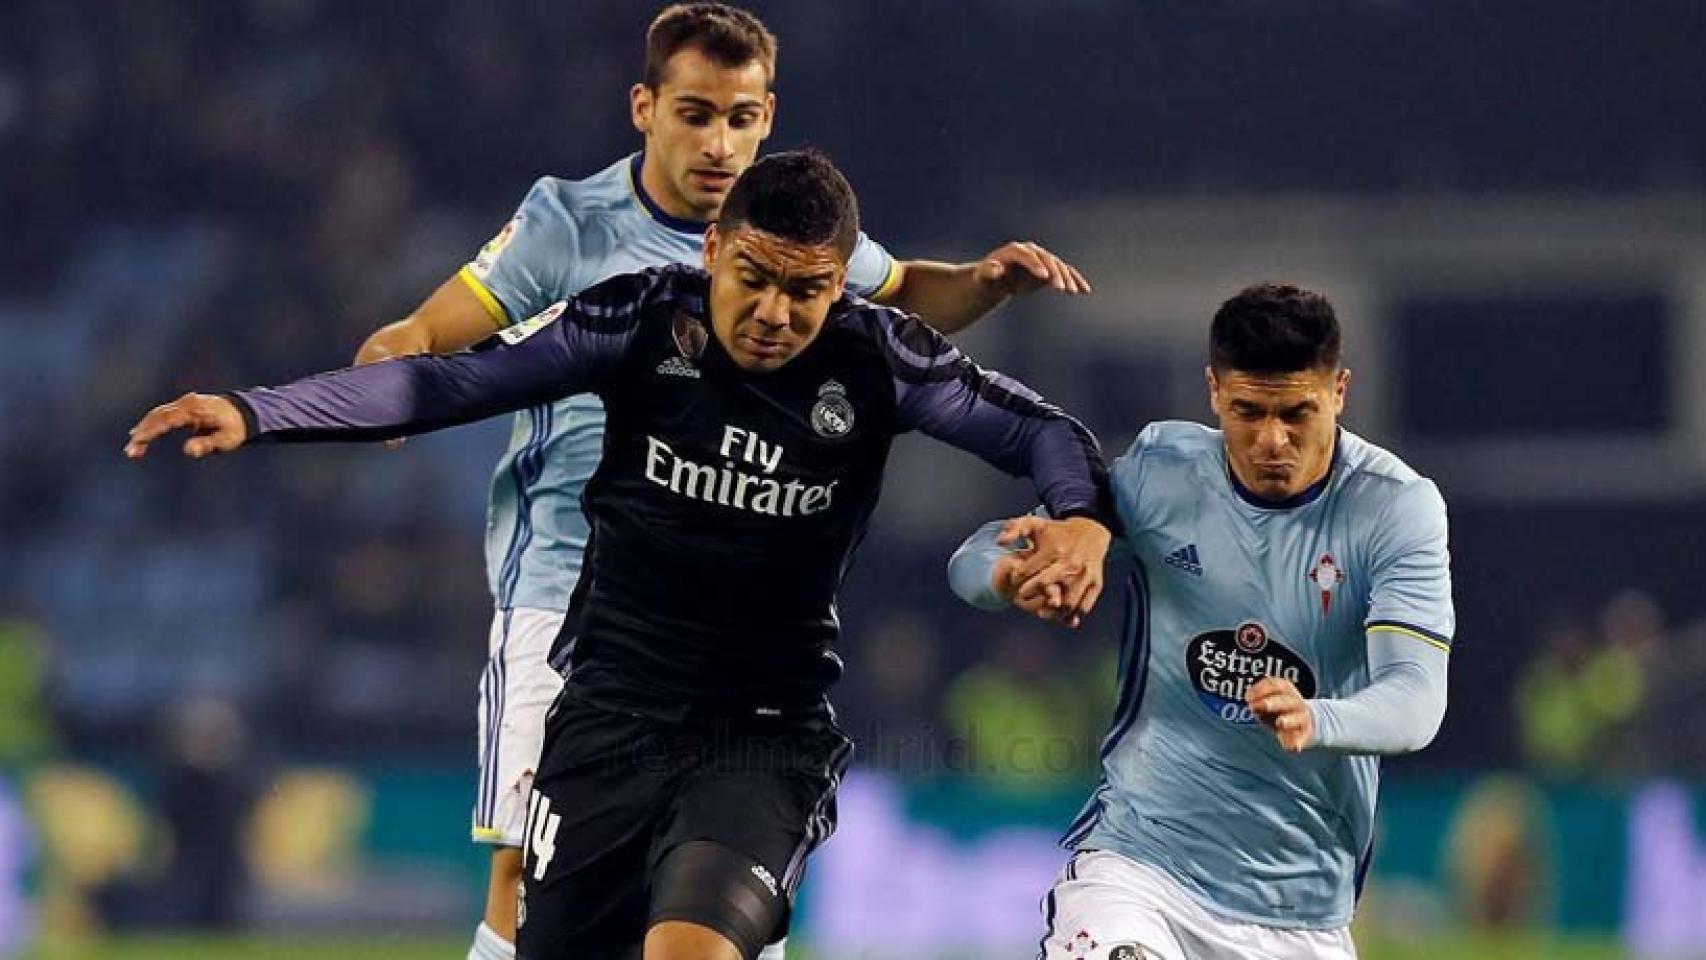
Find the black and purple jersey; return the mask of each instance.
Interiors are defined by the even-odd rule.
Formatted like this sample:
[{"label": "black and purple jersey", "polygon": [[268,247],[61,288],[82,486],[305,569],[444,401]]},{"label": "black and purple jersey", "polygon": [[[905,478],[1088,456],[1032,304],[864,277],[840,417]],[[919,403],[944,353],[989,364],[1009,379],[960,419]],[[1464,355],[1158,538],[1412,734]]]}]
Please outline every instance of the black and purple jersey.
[{"label": "black and purple jersey", "polygon": [[820,712],[838,675],[836,594],[876,502],[893,436],[916,429],[977,455],[1006,472],[1033,478],[1041,500],[1054,515],[1106,516],[1106,475],[1095,441],[1082,426],[1014,380],[980,368],[914,316],[848,296],[835,303],[819,337],[786,366],[768,373],[745,372],[733,363],[709,328],[707,273],[673,265],[612,278],[460,355],[403,358],[311,377],[283,387],[237,392],[253,439],[292,441],[380,439],[450,426],[584,392],[599,394],[608,414],[602,459],[582,503],[592,531],[588,557],[553,657],[578,697],[667,719],[699,711],[785,715]]}]

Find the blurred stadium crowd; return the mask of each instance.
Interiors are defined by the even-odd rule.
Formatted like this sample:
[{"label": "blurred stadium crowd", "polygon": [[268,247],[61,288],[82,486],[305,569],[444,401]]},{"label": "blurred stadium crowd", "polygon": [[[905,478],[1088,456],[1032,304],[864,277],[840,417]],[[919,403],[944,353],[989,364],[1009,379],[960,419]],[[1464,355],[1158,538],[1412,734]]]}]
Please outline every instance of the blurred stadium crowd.
[{"label": "blurred stadium crowd", "polygon": [[[81,757],[141,775],[164,819],[234,836],[268,767],[313,760],[472,767],[472,712],[489,610],[479,544],[486,479],[507,423],[380,448],[259,451],[205,465],[164,457],[129,466],[117,455],[124,427],[144,408],[192,387],[270,382],[345,363],[368,330],[405,312],[476,250],[539,174],[583,175],[635,145],[625,111],[648,10],[616,2],[341,4],[316,0],[22,0],[0,40],[0,220],[9,226],[0,279],[0,699],[0,770]],[[810,142],[834,153],[855,178],[870,231],[903,256],[975,252],[1023,230],[1026,206],[1114,191],[1156,194],[1289,189],[1348,193],[1701,191],[1706,185],[1702,8],[1685,2],[1537,7],[1382,3],[1156,5],[1139,17],[1113,2],[993,3],[963,36],[956,3],[885,2],[760,9],[782,40],[778,147]],[[1453,501],[1463,641],[1445,735],[1414,763],[1437,771],[1516,766],[1554,777],[1706,776],[1706,608],[1698,577],[1699,493],[1660,502],[1518,505]],[[847,677],[838,699],[871,764],[917,777],[977,771],[996,793],[1069,793],[1093,778],[1094,745],[1112,702],[1114,601],[1078,637],[951,608],[939,567],[958,538],[909,533],[905,513],[880,512],[845,604]],[[1032,325],[1056,322],[1029,303],[988,320],[976,352],[1052,386]],[[1143,419],[1196,411],[1131,409],[1118,391],[1074,394],[1113,454]],[[1026,507],[997,482],[988,490],[932,489],[959,525]],[[1292,95],[1263,102],[1248,62],[1288,62]],[[174,808],[174,789],[228,798],[212,812]],[[1158,358],[1136,354],[1108,378],[1135,377]]]}]

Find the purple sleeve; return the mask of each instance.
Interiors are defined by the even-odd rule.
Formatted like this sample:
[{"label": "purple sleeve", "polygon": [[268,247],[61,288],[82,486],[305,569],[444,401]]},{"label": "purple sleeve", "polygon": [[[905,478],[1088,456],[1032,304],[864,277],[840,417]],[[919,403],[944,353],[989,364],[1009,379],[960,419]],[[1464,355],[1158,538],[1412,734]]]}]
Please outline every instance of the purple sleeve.
[{"label": "purple sleeve", "polygon": [[883,310],[876,318],[876,331],[892,371],[901,429],[916,429],[976,455],[1011,475],[1031,477],[1042,502],[1055,518],[1085,514],[1114,529],[1107,493],[1107,474],[1096,440],[1081,424],[1019,382],[996,372],[983,370],[924,323],[913,317]]},{"label": "purple sleeve", "polygon": [[245,416],[251,442],[366,441],[418,434],[548,402],[574,393],[596,391],[624,356],[637,328],[638,300],[585,304],[578,299],[555,304],[534,318],[512,326],[469,351],[449,355],[404,357],[315,375],[278,387],[250,389],[229,393]]}]

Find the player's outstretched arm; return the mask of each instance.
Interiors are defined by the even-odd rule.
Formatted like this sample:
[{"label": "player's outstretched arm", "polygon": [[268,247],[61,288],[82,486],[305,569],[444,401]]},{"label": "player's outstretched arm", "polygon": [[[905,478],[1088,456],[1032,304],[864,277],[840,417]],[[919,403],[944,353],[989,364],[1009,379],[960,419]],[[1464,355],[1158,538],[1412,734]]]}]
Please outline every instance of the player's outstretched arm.
[{"label": "player's outstretched arm", "polygon": [[1258,720],[1273,729],[1282,747],[1295,754],[1314,747],[1352,754],[1394,755],[1417,751],[1429,744],[1441,725],[1446,710],[1448,653],[1445,648],[1388,630],[1372,630],[1368,633],[1370,684],[1346,697],[1305,699],[1290,681],[1267,677],[1250,688],[1245,699]]},{"label": "player's outstretched arm", "polygon": [[1029,241],[1013,241],[998,247],[976,261],[957,264],[926,260],[903,261],[900,283],[879,301],[917,315],[941,332],[950,334],[962,331],[1012,297],[1047,287],[1073,296],[1091,293],[1091,286],[1080,270],[1040,245]]},{"label": "player's outstretched arm", "polygon": [[1032,542],[1040,557],[1025,573],[1032,579],[1048,564],[1057,564],[1057,581],[1063,585],[1064,616],[1074,624],[1094,603],[1100,591],[1102,563],[1115,525],[1107,473],[1096,440],[1082,425],[1017,381],[981,368],[917,318],[888,311],[866,311],[892,374],[900,430],[917,429],[975,455],[1012,475],[1030,477],[1046,510],[1061,523],[1041,527],[1042,537]]},{"label": "player's outstretched arm", "polygon": [[130,459],[141,459],[154,441],[175,430],[189,430],[192,435],[183,444],[183,454],[193,458],[232,451],[243,445],[248,434],[244,418],[236,404],[226,397],[189,392],[177,400],[154,407],[130,429],[124,453]]},{"label": "player's outstretched arm", "polygon": [[[319,374],[278,387],[233,391],[223,403],[237,410],[241,432],[213,433],[225,442],[303,442],[384,440],[431,431],[555,400],[573,393],[595,389],[623,357],[638,322],[638,306],[651,284],[667,282],[658,274],[617,277],[583,294],[597,300],[604,323],[596,328],[585,323],[580,298],[559,302],[537,316],[503,332],[501,345],[494,337],[492,349],[438,356],[414,356]],[[196,417],[213,416],[203,406],[168,407],[150,422],[132,456],[140,456],[151,438],[176,427],[206,428]],[[220,408],[219,415],[229,425],[229,413]],[[628,322],[608,323],[610,315]]]}]

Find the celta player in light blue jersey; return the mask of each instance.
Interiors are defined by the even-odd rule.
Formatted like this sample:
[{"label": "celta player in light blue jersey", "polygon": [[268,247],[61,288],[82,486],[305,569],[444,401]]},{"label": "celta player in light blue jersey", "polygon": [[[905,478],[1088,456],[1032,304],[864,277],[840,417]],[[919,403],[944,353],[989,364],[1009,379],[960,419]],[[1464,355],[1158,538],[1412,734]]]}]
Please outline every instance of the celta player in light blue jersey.
[{"label": "celta player in light blue jersey", "polygon": [[[1045,900],[1045,960],[1178,960],[1220,957],[1344,958],[1356,955],[1348,928],[1371,850],[1380,756],[1417,751],[1431,741],[1445,713],[1447,661],[1453,635],[1445,505],[1436,487],[1392,454],[1338,426],[1350,375],[1340,364],[1338,320],[1323,296],[1269,283],[1245,290],[1224,304],[1213,320],[1207,384],[1220,429],[1184,422],[1150,423],[1111,471],[1121,530],[1112,544],[1136,565],[1129,587],[1117,715],[1101,750],[1103,779],[1063,841],[1074,854]],[[950,580],[960,597],[990,609],[1013,603],[1041,616],[1074,623],[1094,600],[1100,575],[1051,562],[1051,520],[1029,517],[984,526],[950,562]]]},{"label": "celta player in light blue jersey", "polygon": [[[632,122],[644,138],[644,149],[581,181],[541,178],[504,229],[411,315],[374,333],[357,353],[358,364],[409,353],[457,351],[612,276],[668,263],[701,264],[704,234],[738,175],[751,164],[774,119],[775,39],[753,15],[720,3],[668,6],[648,29],[645,77],[630,92]],[[488,521],[487,564],[496,610],[489,638],[490,658],[479,689],[479,781],[473,817],[473,838],[494,848],[486,914],[470,956],[477,960],[512,956],[526,801],[540,749],[544,715],[562,683],[546,662],[580,571],[588,530],[580,508],[581,491],[600,459],[604,413],[597,399],[586,395],[520,414],[508,449],[494,474]],[[1036,244],[1014,241],[971,263],[900,262],[863,234],[846,270],[849,291],[918,314],[943,332],[956,332],[1015,294],[1046,287],[1075,294],[1090,290],[1081,273]]]}]

